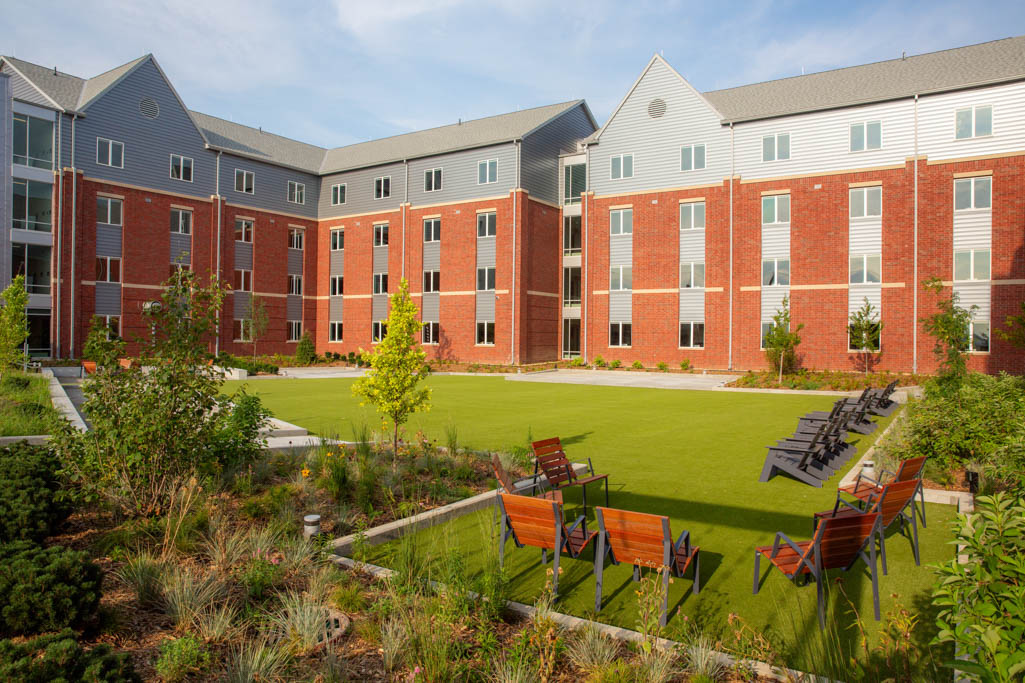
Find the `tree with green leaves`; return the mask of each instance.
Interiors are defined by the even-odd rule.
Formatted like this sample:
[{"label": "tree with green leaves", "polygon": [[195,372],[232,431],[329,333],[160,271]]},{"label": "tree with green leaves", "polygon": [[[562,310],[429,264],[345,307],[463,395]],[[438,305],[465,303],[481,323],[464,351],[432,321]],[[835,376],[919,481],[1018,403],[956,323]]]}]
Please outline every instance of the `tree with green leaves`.
[{"label": "tree with green leaves", "polygon": [[935,338],[934,352],[940,362],[940,379],[942,385],[959,384],[967,374],[966,354],[969,346],[969,333],[971,320],[978,306],[973,305],[967,309],[960,306],[958,293],[952,289],[949,296],[943,296],[944,284],[936,277],[926,280],[923,284],[926,289],[940,295],[935,313],[921,320],[927,333]]},{"label": "tree with green leaves", "polygon": [[877,309],[865,296],[863,306],[849,315],[849,331],[851,348],[859,350],[862,357],[863,371],[867,375],[871,365],[873,353],[878,350],[882,326]]},{"label": "tree with green leaves", "polygon": [[409,295],[408,283],[403,277],[398,291],[391,296],[391,308],[387,322],[387,334],[372,353],[368,354],[370,366],[365,375],[357,380],[352,387],[353,394],[361,400],[361,405],[370,404],[393,422],[393,458],[398,456],[398,430],[414,412],[430,410],[431,389],[418,385],[429,376],[429,367],[425,364],[426,355],[418,341],[421,325],[418,308]]},{"label": "tree with green leaves", "polygon": [[83,347],[83,358],[96,362],[98,368],[118,366],[118,359],[125,356],[126,345],[123,339],[114,334],[105,320],[99,316],[93,316],[91,323],[91,327]]},{"label": "tree with green leaves", "polygon": [[253,358],[255,359],[257,351],[257,342],[264,337],[268,330],[270,321],[269,316],[264,298],[254,294],[251,298],[250,309],[250,335],[253,348]]},{"label": "tree with green leaves", "polygon": [[792,330],[789,297],[784,297],[780,309],[774,314],[772,326],[766,335],[764,344],[766,356],[771,368],[778,373],[778,380],[781,384],[783,374],[792,372],[796,367],[796,349],[802,340],[798,332],[805,326],[799,323],[796,328]]},{"label": "tree with green leaves", "polygon": [[1021,301],[1021,315],[1007,315],[1005,319],[1005,329],[997,329],[997,334],[1006,341],[1019,348],[1025,349],[1025,301]]},{"label": "tree with green leaves", "polygon": [[0,295],[3,300],[3,305],[0,309],[0,368],[4,369],[16,367],[22,364],[25,358],[25,351],[24,346],[29,334],[27,318],[25,311],[28,301],[28,296],[25,286],[25,279],[23,275],[18,275],[12,279],[11,283]]}]

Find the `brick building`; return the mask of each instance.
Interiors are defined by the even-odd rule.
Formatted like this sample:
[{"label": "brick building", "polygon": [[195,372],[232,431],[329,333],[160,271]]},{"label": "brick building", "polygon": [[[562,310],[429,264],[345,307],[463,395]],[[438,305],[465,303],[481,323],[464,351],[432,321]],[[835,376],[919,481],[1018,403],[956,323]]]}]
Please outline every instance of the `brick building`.
[{"label": "brick building", "polygon": [[852,369],[859,361],[848,334],[848,315],[869,300],[882,321],[876,368],[930,373],[937,365],[920,319],[934,310],[936,297],[921,284],[936,276],[972,310],[970,365],[978,370],[1025,372],[1025,356],[993,333],[1025,296],[1025,37],[700,94],[660,56],[654,56],[600,130],[582,99],[333,149],[316,147],[187,109],[151,54],[88,80],[5,56],[0,59],[0,153],[13,160],[2,172],[0,282],[22,271],[29,282],[33,353],[61,357],[78,356],[93,315],[103,316],[128,340],[146,334],[141,313],[174,268],[186,267],[232,284],[214,349],[246,353],[251,300],[260,296],[271,317],[259,351],[288,353],[307,330],[321,352],[369,348],[383,331],[388,294],[405,277],[421,309],[427,354],[470,362],[525,363],[575,357],[677,364],[686,358],[698,369],[762,368],[761,335],[786,296],[795,322],[804,324],[800,354],[806,367]]}]

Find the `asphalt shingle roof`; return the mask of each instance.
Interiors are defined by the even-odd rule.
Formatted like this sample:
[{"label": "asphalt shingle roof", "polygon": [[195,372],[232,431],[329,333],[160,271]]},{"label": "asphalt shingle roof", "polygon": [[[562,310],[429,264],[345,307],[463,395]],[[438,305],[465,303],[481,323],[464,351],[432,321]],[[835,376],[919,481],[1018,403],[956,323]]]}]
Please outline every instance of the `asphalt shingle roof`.
[{"label": "asphalt shingle roof", "polygon": [[75,111],[84,83],[85,79],[62,72],[49,68],[34,64],[12,57],[4,56],[3,60],[8,62],[33,84],[62,108],[69,111]]},{"label": "asphalt shingle roof", "polygon": [[191,111],[192,116],[212,146],[269,162],[285,165],[315,174],[319,172],[326,150],[322,148],[195,111]]},{"label": "asphalt shingle roof", "polygon": [[703,94],[727,121],[737,122],[902,98],[1025,78],[1025,35],[975,45],[919,55],[708,92]]}]

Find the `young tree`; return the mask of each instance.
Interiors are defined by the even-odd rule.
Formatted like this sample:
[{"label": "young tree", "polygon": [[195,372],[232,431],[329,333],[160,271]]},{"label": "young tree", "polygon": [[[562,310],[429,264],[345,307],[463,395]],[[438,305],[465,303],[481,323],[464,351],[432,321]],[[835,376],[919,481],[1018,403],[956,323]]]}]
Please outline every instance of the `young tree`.
[{"label": "young tree", "polygon": [[429,369],[425,362],[426,356],[417,339],[421,326],[416,305],[409,296],[408,283],[403,277],[398,291],[391,296],[391,308],[387,323],[387,335],[369,355],[370,369],[353,384],[352,391],[361,401],[361,406],[370,403],[393,422],[393,459],[397,456],[398,430],[414,412],[430,410],[431,389],[418,386],[429,374]]},{"label": "young tree", "polygon": [[125,356],[126,344],[122,339],[111,333],[111,329],[103,318],[95,315],[92,320],[90,330],[83,347],[83,358],[96,362],[97,368],[112,367],[118,365],[118,359]]},{"label": "young tree", "polygon": [[862,356],[864,372],[867,376],[871,363],[872,353],[878,350],[882,324],[879,319],[878,312],[866,296],[863,306],[849,316],[849,331],[852,348],[860,350]]},{"label": "young tree", "polygon": [[257,343],[267,332],[269,325],[269,316],[264,298],[254,294],[251,298],[250,311],[250,335],[253,348],[253,358],[255,359],[257,351]]},{"label": "young tree", "polygon": [[25,280],[23,275],[18,275],[12,279],[11,283],[0,295],[3,300],[3,305],[0,309],[0,369],[16,367],[24,362],[25,355],[24,345],[29,333],[25,310],[28,303],[28,296],[25,286]]},{"label": "young tree", "polygon": [[772,369],[778,371],[778,380],[781,384],[783,374],[792,372],[796,366],[796,349],[802,340],[798,332],[805,326],[801,324],[797,325],[796,329],[792,330],[791,317],[789,305],[789,297],[784,297],[781,307],[773,316],[773,324],[766,336],[765,345],[766,356]]},{"label": "young tree", "polygon": [[[941,297],[937,303],[937,312],[921,320],[927,333],[935,338],[934,353],[941,362],[940,369],[940,377],[945,385],[958,384],[967,374],[967,366],[965,356],[968,349],[968,338],[972,316],[979,306],[973,305],[967,309],[959,307],[959,296],[956,291],[951,290],[949,297]],[[923,282],[925,288],[938,294],[943,295],[943,286],[941,281],[935,277]]]}]

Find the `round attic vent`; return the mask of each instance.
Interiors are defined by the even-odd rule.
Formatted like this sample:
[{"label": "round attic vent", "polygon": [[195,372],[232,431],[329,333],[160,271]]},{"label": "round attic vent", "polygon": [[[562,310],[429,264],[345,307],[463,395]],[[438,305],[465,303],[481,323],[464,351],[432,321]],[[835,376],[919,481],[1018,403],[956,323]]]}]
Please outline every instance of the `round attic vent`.
[{"label": "round attic vent", "polygon": [[651,118],[660,118],[666,113],[667,107],[666,102],[660,98],[656,98],[651,101],[648,106],[648,113]]},{"label": "round attic vent", "polygon": [[150,119],[156,119],[159,115],[160,112],[159,105],[153,98],[145,97],[140,101],[139,108],[141,115]]}]

